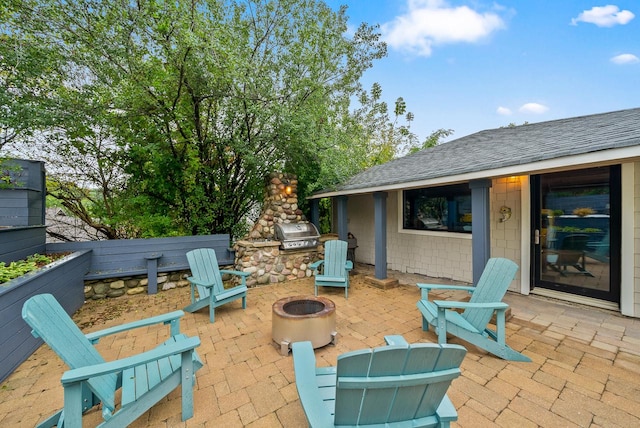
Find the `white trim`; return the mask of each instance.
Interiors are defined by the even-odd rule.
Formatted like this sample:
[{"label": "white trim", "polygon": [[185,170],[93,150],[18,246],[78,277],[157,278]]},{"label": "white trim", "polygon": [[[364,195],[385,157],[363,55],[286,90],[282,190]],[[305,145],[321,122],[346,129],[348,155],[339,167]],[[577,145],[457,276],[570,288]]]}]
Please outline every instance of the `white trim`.
[{"label": "white trim", "polygon": [[530,176],[520,176],[521,206],[521,258],[520,262],[521,266],[520,273],[521,277],[520,286],[520,292],[527,296],[531,291],[531,248],[532,244],[531,239],[532,231],[531,224],[531,201]]},{"label": "white trim", "polygon": [[609,310],[618,311],[620,310],[619,305],[613,302],[593,298],[564,292],[537,287],[531,291],[531,294],[542,296],[568,302],[580,304]]},{"label": "white trim", "polygon": [[640,146],[634,146],[625,148],[604,150],[573,156],[556,158],[533,163],[513,165],[506,167],[479,171],[456,175],[416,181],[410,181],[372,187],[347,190],[340,190],[316,194],[309,197],[311,199],[348,195],[364,194],[381,191],[392,191],[404,189],[450,184],[488,178],[492,179],[509,176],[515,176],[536,174],[575,169],[609,165],[627,160],[631,161],[640,157]]},{"label": "white trim", "polygon": [[621,248],[620,261],[621,269],[620,310],[623,315],[631,316],[635,316],[634,311],[635,304],[634,297],[635,251],[634,244],[635,228],[634,224],[635,210],[634,184],[635,180],[635,163],[624,163],[621,167],[621,230],[629,232],[623,232],[621,238]]},{"label": "white trim", "polygon": [[398,233],[404,234],[439,237],[442,238],[461,239],[465,239],[472,240],[472,234],[470,233],[448,232],[446,231],[441,231],[419,230],[399,228]]}]

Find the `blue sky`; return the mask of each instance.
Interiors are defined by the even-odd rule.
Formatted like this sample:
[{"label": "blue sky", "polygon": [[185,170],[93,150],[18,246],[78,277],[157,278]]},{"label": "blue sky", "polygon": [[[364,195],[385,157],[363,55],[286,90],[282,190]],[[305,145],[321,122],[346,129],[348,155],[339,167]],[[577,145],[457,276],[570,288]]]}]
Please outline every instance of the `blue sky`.
[{"label": "blue sky", "polygon": [[326,0],[329,6],[336,9],[342,4],[347,5],[350,26],[354,28],[362,22],[380,25],[383,38],[388,43],[388,57],[376,62],[361,80],[368,89],[375,81],[382,85],[383,95],[391,108],[396,98],[403,97],[415,118],[411,128],[422,141],[433,131],[441,128],[455,130],[449,141],[481,130],[514,124],[530,123],[640,107],[640,2],[636,0],[617,1],[537,0],[458,1],[430,0]]}]

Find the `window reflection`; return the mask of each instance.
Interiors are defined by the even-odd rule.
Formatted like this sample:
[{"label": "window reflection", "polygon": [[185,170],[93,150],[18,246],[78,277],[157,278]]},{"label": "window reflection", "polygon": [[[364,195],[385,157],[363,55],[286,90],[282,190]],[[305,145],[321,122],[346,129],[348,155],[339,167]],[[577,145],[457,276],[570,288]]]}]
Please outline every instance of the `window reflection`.
[{"label": "window reflection", "polygon": [[471,201],[471,192],[467,184],[445,186],[407,190],[403,191],[403,229],[470,233],[472,224]]}]

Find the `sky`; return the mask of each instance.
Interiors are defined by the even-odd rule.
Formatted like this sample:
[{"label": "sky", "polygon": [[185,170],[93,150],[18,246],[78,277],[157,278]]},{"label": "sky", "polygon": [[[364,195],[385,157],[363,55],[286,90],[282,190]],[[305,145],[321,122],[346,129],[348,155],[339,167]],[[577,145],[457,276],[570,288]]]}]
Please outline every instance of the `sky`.
[{"label": "sky", "polygon": [[374,63],[361,80],[368,90],[374,82],[381,84],[384,98],[392,109],[396,98],[402,97],[415,117],[410,128],[422,141],[437,129],[450,129],[454,131],[447,141],[480,131],[514,124],[518,125],[640,107],[640,1],[524,0],[325,0],[335,10],[346,4],[350,28],[355,29],[362,22],[379,25],[382,38],[388,45],[388,56]]}]

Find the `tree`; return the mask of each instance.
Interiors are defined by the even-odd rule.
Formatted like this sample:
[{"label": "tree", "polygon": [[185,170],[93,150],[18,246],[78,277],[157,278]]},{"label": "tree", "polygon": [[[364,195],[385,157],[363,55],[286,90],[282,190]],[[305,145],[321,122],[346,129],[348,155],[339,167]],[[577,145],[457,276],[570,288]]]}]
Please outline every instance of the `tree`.
[{"label": "tree", "polygon": [[424,141],[421,146],[414,146],[409,148],[409,154],[433,147],[441,143],[443,139],[453,134],[454,131],[450,129],[442,129],[442,128],[432,132]]},{"label": "tree", "polygon": [[[48,126],[42,140],[55,143],[56,155],[63,159],[70,149],[89,155],[97,172],[107,165],[117,171],[118,181],[105,192],[75,194],[61,184],[68,181],[60,179],[54,193],[81,213],[89,204],[88,219],[102,213],[118,224],[100,219],[99,224],[135,235],[145,235],[169,219],[175,231],[192,234],[224,232],[241,235],[243,219],[262,198],[264,179],[274,169],[297,173],[305,185],[316,180],[321,172],[322,153],[329,141],[349,141],[356,131],[344,121],[349,115],[349,99],[360,90],[359,79],[372,62],[386,53],[376,28],[363,24],[347,39],[345,8],[335,13],[322,2],[310,0],[257,0],[235,1],[195,0],[122,2],[115,0],[93,1],[9,0],[5,26],[13,44],[28,43],[45,49],[36,56],[60,65],[51,71],[58,85],[41,92],[37,102],[55,106],[55,124]],[[100,141],[109,141],[110,153],[104,157]],[[121,227],[126,217],[131,219],[132,227]],[[101,196],[90,201],[90,194]]]},{"label": "tree", "polygon": [[374,83],[369,91],[361,89],[358,92],[358,103],[355,109],[344,116],[340,123],[340,132],[336,133],[333,139],[319,152],[321,169],[321,174],[312,185],[313,190],[330,188],[342,182],[359,172],[370,167],[387,162],[400,155],[409,147],[416,144],[417,136],[410,131],[410,124],[414,117],[412,113],[407,111],[406,102],[400,97],[394,102],[393,119],[389,113],[389,108],[386,102],[382,101],[382,88],[380,84]]}]

